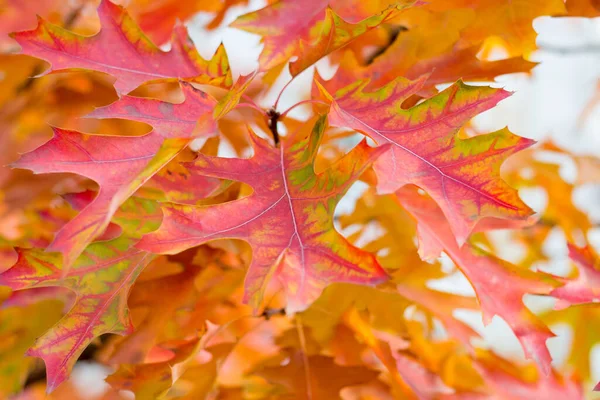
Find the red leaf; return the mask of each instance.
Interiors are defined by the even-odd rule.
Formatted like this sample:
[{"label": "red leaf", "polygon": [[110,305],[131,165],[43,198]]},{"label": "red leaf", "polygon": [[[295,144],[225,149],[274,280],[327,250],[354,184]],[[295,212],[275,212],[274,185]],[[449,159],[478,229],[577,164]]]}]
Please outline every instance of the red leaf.
[{"label": "red leaf", "polygon": [[420,90],[427,77],[414,81],[408,81],[400,78],[375,92],[363,92],[368,82],[357,83],[339,91],[336,96],[332,96],[320,85],[323,95],[331,101],[330,121],[332,125],[352,128],[369,136],[379,144],[391,144],[391,150],[378,159],[374,166],[379,182],[378,189],[383,192],[392,192],[407,184],[414,184],[425,190],[440,206],[449,222],[459,244],[463,244],[477,221],[484,217],[496,217],[508,219],[526,219],[533,211],[521,201],[516,190],[508,186],[499,176],[500,165],[510,155],[533,144],[533,141],[513,135],[507,129],[466,139],[458,138],[456,134],[460,127],[476,115],[492,107],[510,94],[500,89],[468,86],[459,81],[441,93],[407,110],[401,108],[402,102]]},{"label": "red leaf", "polygon": [[304,128],[275,148],[252,133],[251,137],[255,153],[251,159],[228,159],[201,155],[191,168],[203,175],[245,182],[254,188],[254,193],[247,197],[227,203],[203,207],[172,204],[165,207],[163,222],[159,230],[144,237],[137,247],[153,252],[172,254],[218,238],[237,238],[249,242],[253,249],[253,258],[245,280],[245,300],[251,302],[255,309],[260,306],[263,292],[272,275],[277,275],[288,297],[288,310],[295,311],[302,309],[319,295],[325,286],[333,282],[377,283],[386,279],[386,274],[372,255],[353,246],[333,228],[333,214],[335,206],[348,188],[384,149],[370,149],[364,141],[328,170],[316,175],[312,165],[325,128],[325,120],[321,117],[310,135],[304,135]]},{"label": "red leaf", "polygon": [[142,137],[129,137],[94,135],[54,128],[54,137],[39,148],[22,156],[13,166],[32,170],[36,173],[72,172],[96,181],[100,187],[97,197],[58,232],[48,250],[62,252],[65,256],[65,265],[67,269],[88,244],[104,231],[117,208],[147,180],[186,146],[193,136],[210,136],[217,130],[211,114],[216,101],[202,92],[196,90],[188,84],[182,85],[187,100],[177,105],[149,99],[126,96],[111,105],[95,110],[90,116],[101,118],[126,118],[150,124],[156,129]]},{"label": "red leaf", "polygon": [[264,47],[259,58],[260,71],[265,71],[274,68],[294,57],[298,58],[290,64],[290,72],[294,77],[316,62],[321,58],[349,43],[357,37],[375,28],[398,15],[401,10],[411,5],[400,5],[392,6],[374,15],[363,15],[355,10],[353,14],[358,17],[359,22],[353,23],[346,21],[328,6],[329,0],[307,0],[300,2],[292,0],[280,0],[273,4],[254,12],[240,16],[231,26],[263,36]]},{"label": "red leaf", "polygon": [[528,294],[549,294],[557,284],[550,276],[521,269],[482,250],[468,243],[459,248],[451,232],[450,226],[440,209],[430,197],[420,195],[415,187],[407,187],[397,192],[399,200],[418,222],[419,249],[421,256],[425,258],[439,255],[439,250],[444,250],[461,270],[473,286],[482,308],[484,323],[489,324],[494,315],[498,315],[507,322],[521,343],[527,357],[534,359],[546,374],[550,371],[551,358],[545,344],[547,339],[553,337],[552,332],[531,312],[523,305],[523,295]]},{"label": "red leaf", "polygon": [[598,269],[600,266],[600,260],[595,252],[589,245],[583,248],[579,248],[569,242],[569,257],[574,261],[578,271],[578,276],[573,279],[565,278],[561,279],[566,283],[564,285],[551,291],[551,295],[559,299],[554,309],[561,309],[573,305],[600,301],[600,272]]},{"label": "red leaf", "polygon": [[143,33],[123,8],[114,4],[108,0],[102,0],[98,9],[102,29],[99,33],[91,37],[80,36],[50,23],[40,18],[36,30],[13,33],[14,39],[21,45],[22,53],[44,59],[51,63],[51,70],[61,70],[79,68],[103,72],[116,77],[115,87],[119,93],[127,93],[145,82],[161,79],[185,79],[198,83],[207,83],[227,87],[231,85],[231,74],[228,61],[223,46],[219,47],[212,59],[208,61],[200,57],[194,45],[187,35],[186,29],[182,26],[175,27],[170,51],[164,52],[154,45]]}]

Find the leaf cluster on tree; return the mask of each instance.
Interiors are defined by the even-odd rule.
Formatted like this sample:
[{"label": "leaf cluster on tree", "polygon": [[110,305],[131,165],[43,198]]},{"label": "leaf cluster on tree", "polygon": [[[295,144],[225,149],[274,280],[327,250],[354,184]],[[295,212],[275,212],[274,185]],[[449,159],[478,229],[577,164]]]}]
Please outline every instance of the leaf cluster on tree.
[{"label": "leaf cluster on tree", "polygon": [[[531,72],[536,35],[531,22],[539,16],[600,16],[600,5],[595,0],[405,0],[278,0],[238,17],[230,26],[260,36],[263,47],[253,74],[234,76],[223,44],[206,60],[199,54],[183,23],[199,12],[210,15],[203,34],[210,35],[244,0],[146,1],[76,1],[25,0],[5,3],[0,11],[0,123],[2,147],[0,177],[0,398],[26,399],[85,399],[87,395],[70,377],[73,369],[93,360],[110,370],[101,399],[181,399],[583,399],[594,389],[589,354],[600,339],[600,260],[588,241],[595,222],[572,201],[578,187],[600,184],[600,160],[573,154],[548,141],[540,144],[504,129],[483,133],[470,121],[512,94],[489,85],[499,75]],[[481,343],[482,333],[459,315],[474,312],[488,325],[495,316],[505,322],[522,348],[526,361],[502,355]],[[568,324],[574,334],[565,364],[554,365],[547,345],[557,324]],[[555,271],[545,243],[560,231],[569,250],[571,271]],[[280,103],[298,75],[314,76],[301,101],[283,110]],[[547,152],[571,160],[577,167],[577,180],[565,180],[557,164],[542,157]],[[533,211],[519,196],[519,189],[543,190],[548,204]],[[431,284],[455,276],[466,278],[474,293],[460,293]],[[335,212],[351,187],[363,189],[349,212]],[[328,80],[314,64],[326,58],[337,70]],[[535,312],[524,303],[529,298],[544,298],[551,305]]]}]

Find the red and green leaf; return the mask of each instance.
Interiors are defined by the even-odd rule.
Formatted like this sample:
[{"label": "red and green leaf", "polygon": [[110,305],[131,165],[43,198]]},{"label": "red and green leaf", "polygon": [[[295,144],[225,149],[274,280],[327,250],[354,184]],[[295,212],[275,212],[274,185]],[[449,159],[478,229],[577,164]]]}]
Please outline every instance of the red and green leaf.
[{"label": "red and green leaf", "polygon": [[399,200],[418,222],[419,252],[423,258],[437,257],[444,250],[461,270],[474,288],[482,310],[484,322],[488,324],[496,314],[507,322],[521,343],[527,357],[534,359],[546,374],[550,369],[551,358],[545,342],[555,335],[523,304],[523,295],[528,294],[547,295],[560,284],[547,275],[522,269],[496,257],[467,242],[462,247],[458,246],[452,233],[451,227],[441,210],[429,196],[419,194],[415,187],[406,187],[397,192]]},{"label": "red and green leaf", "polygon": [[232,80],[228,60],[223,47],[219,47],[211,60],[204,60],[198,53],[194,45],[188,37],[186,29],[182,26],[175,27],[170,51],[165,52],[161,50],[147,38],[124,9],[108,0],[102,0],[98,9],[101,26],[100,32],[91,37],[80,36],[50,23],[40,17],[36,30],[15,33],[13,37],[22,46],[22,53],[47,60],[51,65],[51,70],[84,69],[108,73],[116,78],[115,87],[119,93],[127,93],[146,82],[158,80],[172,80],[183,79],[198,83],[204,83],[226,87],[231,86]]},{"label": "red and green leaf", "polygon": [[173,254],[209,241],[222,238],[245,239],[252,247],[254,255],[245,280],[245,299],[256,308],[261,305],[263,293],[272,276],[278,277],[288,297],[288,309],[293,311],[302,309],[319,296],[324,287],[333,282],[377,283],[386,279],[386,274],[372,255],[353,246],[333,228],[333,213],[336,205],[348,188],[360,175],[385,149],[370,149],[364,141],[325,172],[316,175],[313,165],[317,150],[325,129],[325,121],[322,116],[307,135],[308,125],[282,142],[278,148],[250,133],[255,153],[251,159],[229,159],[200,155],[191,168],[199,174],[248,183],[254,190],[253,194],[238,200],[212,206],[166,205],[164,220],[159,230],[144,237],[137,247],[151,252]]},{"label": "red and green leaf", "polygon": [[364,92],[367,82],[358,82],[343,89],[332,95],[320,84],[322,94],[331,102],[330,123],[335,126],[348,127],[364,133],[381,145],[389,144],[392,148],[375,162],[374,168],[378,177],[378,189],[383,192],[392,192],[408,184],[414,184],[425,190],[439,205],[450,223],[452,230],[460,244],[464,242],[478,221],[485,216],[516,220],[525,219],[532,214],[532,210],[522,202],[516,191],[506,184],[499,176],[500,166],[508,156],[533,144],[533,141],[513,135],[506,129],[465,139],[458,137],[457,131],[474,116],[489,109],[508,96],[508,92],[487,87],[468,86],[459,81],[442,92],[409,109],[402,109],[402,103],[421,89],[427,77],[411,82],[400,78],[374,92]]},{"label": "red and green leaf", "polygon": [[51,391],[68,378],[70,371],[80,355],[94,338],[106,333],[113,333],[124,335],[132,332],[133,328],[127,308],[127,299],[129,290],[142,270],[153,259],[152,255],[133,247],[141,235],[157,228],[160,218],[157,205],[150,201],[131,198],[116,215],[115,220],[122,228],[125,233],[121,237],[107,242],[99,242],[89,245],[69,270],[65,270],[59,254],[36,249],[19,249],[17,263],[8,270],[0,275],[0,284],[8,286],[14,290],[47,287],[59,287],[68,289],[74,292],[76,296],[74,304],[67,314],[53,327],[39,338],[27,354],[45,359],[48,378],[47,390]]},{"label": "red and green leaf", "polygon": [[405,8],[410,5],[399,5],[389,7],[375,15],[369,16],[356,23],[348,22],[338,15],[328,4],[329,0],[312,0],[300,2],[291,0],[280,0],[275,3],[257,11],[240,16],[231,26],[261,35],[263,39],[264,47],[259,58],[260,71],[266,71],[288,61],[292,57],[298,58],[290,64],[290,71],[293,77],[297,75],[326,55],[346,45],[361,35],[375,28],[398,15]]},{"label": "red and green leaf", "polygon": [[142,137],[130,137],[94,135],[54,128],[54,138],[35,150],[22,156],[13,166],[32,170],[36,173],[49,173],[68,172],[78,174],[93,180],[101,187],[95,199],[58,232],[48,250],[62,252],[65,257],[65,264],[67,268],[89,244],[104,231],[117,208],[143,184],[174,157],[195,137],[213,135],[216,129],[212,114],[216,100],[186,84],[182,84],[186,98],[183,103],[173,104],[151,99],[125,96],[111,105],[96,110],[90,116],[98,118],[125,118],[150,124],[155,129]]}]

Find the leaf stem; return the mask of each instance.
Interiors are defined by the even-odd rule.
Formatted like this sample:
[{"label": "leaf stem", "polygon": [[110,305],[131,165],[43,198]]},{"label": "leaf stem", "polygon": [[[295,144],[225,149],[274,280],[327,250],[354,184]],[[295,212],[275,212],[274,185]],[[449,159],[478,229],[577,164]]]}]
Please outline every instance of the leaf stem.
[{"label": "leaf stem", "polygon": [[273,106],[273,109],[277,109],[278,104],[283,93],[294,80],[295,78],[295,76],[293,76],[284,86],[282,89],[279,93]]},{"label": "leaf stem", "polygon": [[280,118],[284,118],[290,111],[298,106],[309,103],[316,104],[328,105],[330,104],[320,100],[316,100],[310,99],[311,100],[307,100],[301,101],[290,107],[286,110],[284,111],[280,114]]},{"label": "leaf stem", "polygon": [[235,108],[240,107],[245,107],[254,109],[264,116],[265,117],[267,117],[267,114],[264,109],[257,105],[252,98],[245,94],[242,94],[242,98],[248,103],[238,103]]}]

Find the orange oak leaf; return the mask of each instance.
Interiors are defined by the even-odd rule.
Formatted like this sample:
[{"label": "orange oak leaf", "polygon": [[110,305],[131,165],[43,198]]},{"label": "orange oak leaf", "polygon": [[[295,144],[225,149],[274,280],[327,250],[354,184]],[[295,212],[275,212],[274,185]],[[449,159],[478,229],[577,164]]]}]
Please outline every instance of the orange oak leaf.
[{"label": "orange oak leaf", "polygon": [[415,45],[419,41],[413,38],[408,38],[390,47],[380,56],[375,58],[373,62],[365,66],[360,65],[354,54],[350,52],[346,52],[335,75],[328,81],[324,85],[330,93],[342,88],[358,80],[369,79],[369,87],[378,88],[392,81],[400,76],[410,79],[417,79],[422,76],[428,74],[428,79],[418,94],[427,95],[439,84],[453,82],[459,79],[467,81],[492,81],[499,75],[520,72],[528,72],[537,64],[525,60],[521,57],[516,57],[494,61],[487,61],[477,58],[478,46],[473,46],[462,49],[450,49],[445,53],[432,57],[424,58],[417,56]]},{"label": "orange oak leaf", "polygon": [[375,15],[370,16],[355,23],[348,22],[338,15],[328,4],[329,0],[317,0],[301,1],[282,0],[257,11],[240,16],[231,26],[263,36],[264,47],[259,58],[260,71],[266,71],[288,61],[292,57],[298,58],[290,64],[290,73],[295,76],[328,54],[346,45],[359,36],[375,28],[399,14],[401,10],[411,5],[399,5],[391,6]]},{"label": "orange oak leaf", "polygon": [[161,0],[155,1],[142,0],[138,1],[128,2],[128,9],[139,23],[140,26],[155,43],[162,44],[168,41],[171,31],[178,21],[187,21],[199,12],[210,13],[214,15],[213,20],[209,23],[208,28],[213,29],[220,25],[227,11],[233,6],[247,3],[247,0],[192,0],[188,1],[168,0]]},{"label": "orange oak leaf", "polygon": [[45,293],[40,296],[41,289],[28,291],[33,292],[34,296],[19,296],[25,292],[13,292],[8,300],[3,302],[0,311],[0,339],[2,343],[0,347],[0,397],[7,399],[17,395],[26,380],[29,372],[35,364],[35,359],[23,356],[27,349],[34,343],[35,339],[54,324],[61,316],[63,307],[59,293]]},{"label": "orange oak leaf", "polygon": [[156,399],[162,397],[172,385],[177,376],[176,369],[180,364],[184,363],[198,352],[201,339],[195,338],[190,340],[163,344],[164,349],[173,353],[172,357],[166,361],[134,365],[122,364],[118,370],[106,378],[106,382],[116,389],[133,391],[137,399]]},{"label": "orange oak leaf", "polygon": [[211,60],[204,60],[198,53],[183,26],[177,26],[174,31],[171,50],[167,52],[162,51],[147,38],[123,8],[114,4],[108,0],[102,0],[98,9],[102,29],[93,37],[86,37],[75,34],[41,19],[36,30],[13,33],[14,39],[21,45],[23,53],[46,60],[51,63],[51,70],[85,69],[108,73],[116,78],[115,87],[119,93],[128,93],[145,82],[163,79],[184,79],[198,83],[205,83],[227,87],[231,85],[231,73],[224,48],[220,46]]},{"label": "orange oak leaf", "polygon": [[[76,294],[75,303],[66,315],[50,330],[39,338],[27,354],[45,359],[47,373],[47,390],[50,392],[66,379],[79,356],[93,339],[105,333],[128,334],[133,330],[127,307],[127,299],[129,290],[142,270],[152,259],[152,255],[132,247],[141,235],[157,227],[160,219],[157,205],[150,201],[131,198],[116,215],[116,220],[126,234],[111,241],[94,243],[89,245],[66,274],[59,254],[36,249],[18,251],[19,256],[16,264],[8,270],[0,275],[0,284],[8,286],[14,290],[45,287],[60,287],[69,289]],[[138,213],[141,209],[145,210],[144,214]]]},{"label": "orange oak leaf", "polygon": [[569,256],[575,264],[577,268],[578,274],[576,278],[563,278],[564,285],[553,290],[550,294],[559,299],[554,309],[561,309],[572,305],[596,302],[600,300],[600,259],[593,249],[589,245],[583,248],[579,248],[569,242],[568,246],[569,252]]},{"label": "orange oak leaf", "polygon": [[401,107],[402,102],[421,89],[427,78],[423,77],[415,81],[399,78],[374,92],[364,92],[367,82],[359,82],[340,90],[332,97],[317,81],[322,94],[331,102],[330,123],[335,126],[348,127],[364,133],[380,144],[390,144],[392,148],[375,162],[374,168],[379,180],[378,191],[390,193],[407,184],[414,184],[425,190],[441,207],[460,245],[464,242],[478,221],[484,217],[495,217],[520,221],[531,215],[533,211],[519,199],[517,191],[508,186],[499,176],[500,165],[508,156],[533,144],[532,140],[516,136],[505,129],[495,132],[464,139],[457,136],[457,131],[474,116],[490,108],[510,94],[506,91],[485,87],[469,86],[459,81],[442,92],[407,110]]},{"label": "orange oak leaf", "polygon": [[411,282],[399,282],[396,287],[399,294],[415,303],[429,312],[440,320],[450,335],[465,344],[470,351],[472,351],[471,339],[479,336],[472,328],[454,317],[453,312],[458,309],[466,309],[477,310],[477,305],[475,301],[472,297],[461,296],[453,294],[436,291],[425,287],[425,282],[421,285],[417,285]]},{"label": "orange oak leaf", "polygon": [[97,182],[100,189],[95,199],[57,233],[48,250],[62,252],[65,257],[65,268],[69,266],[90,242],[103,232],[117,208],[143,184],[182,150],[194,136],[211,136],[217,129],[211,115],[216,101],[211,97],[185,83],[182,85],[186,98],[183,103],[175,104],[144,98],[125,96],[109,106],[95,110],[90,116],[97,118],[125,118],[150,124],[156,129],[145,135],[138,137],[129,137],[94,135],[54,128],[54,137],[48,142],[31,152],[25,154],[12,166],[31,170],[37,173],[71,172],[82,175]]},{"label": "orange oak leaf", "polygon": [[422,365],[406,356],[401,354],[387,342],[377,337],[377,332],[366,322],[362,319],[356,310],[352,310],[345,315],[344,321],[365,343],[386,368],[388,370],[394,393],[397,397],[404,398],[432,399],[439,395],[452,393],[452,389],[446,386],[443,382],[440,377],[426,370]]},{"label": "orange oak leaf", "polygon": [[562,376],[553,370],[548,376],[541,376],[534,380],[526,379],[522,371],[515,371],[516,368],[504,360],[492,353],[482,353],[474,364],[475,368],[485,380],[489,396],[484,397],[487,399],[504,399],[527,400],[531,399],[552,400],[558,398],[578,400],[582,400],[585,398],[581,384],[577,378],[573,377]]},{"label": "orange oak leaf", "polygon": [[490,323],[493,316],[498,315],[507,322],[521,343],[527,357],[534,359],[546,374],[550,371],[551,357],[546,346],[546,340],[554,336],[550,330],[523,304],[523,295],[528,294],[548,294],[559,284],[547,275],[521,269],[484,251],[467,242],[461,248],[457,245],[447,220],[439,208],[429,196],[419,194],[415,187],[408,186],[397,192],[399,200],[418,222],[419,251],[423,258],[437,257],[443,249],[461,270],[472,285],[482,308],[484,323]]},{"label": "orange oak leaf", "polygon": [[533,27],[533,20],[541,16],[551,16],[564,15],[566,11],[564,0],[536,0],[520,1],[476,0],[453,0],[449,1],[435,0],[430,3],[432,10],[438,11],[445,9],[467,8],[471,10],[476,14],[470,24],[461,31],[461,41],[469,45],[482,43],[488,38],[495,36],[502,40],[504,49],[512,56],[524,54],[527,56],[536,49],[536,33]]},{"label": "orange oak leaf", "polygon": [[115,345],[114,352],[109,359],[112,364],[137,364],[145,361],[153,346],[155,346],[161,330],[168,324],[178,310],[192,305],[195,296],[194,289],[194,279],[200,269],[193,264],[180,273],[170,275],[156,279],[145,281],[138,280],[129,297],[128,304],[135,319],[135,311],[145,310],[144,317],[136,326],[136,331],[121,340]]},{"label": "orange oak leaf", "polygon": [[600,0],[566,0],[566,4],[567,12],[569,16],[580,16],[585,17],[592,18],[600,16]]},{"label": "orange oak leaf", "polygon": [[[322,355],[303,356],[302,352],[291,349],[286,349],[263,366],[258,368],[255,373],[280,388],[281,394],[269,397],[276,400],[290,398],[323,400],[341,398],[340,391],[345,387],[365,383],[377,377],[377,372],[361,366],[343,366],[336,364],[333,358]],[[281,362],[287,358],[287,363]]]},{"label": "orange oak leaf", "polygon": [[[330,168],[322,173],[316,175],[313,165],[317,151],[325,129],[325,117],[321,117],[313,127],[307,124],[275,148],[251,132],[251,138],[255,154],[251,159],[229,159],[200,155],[190,168],[200,174],[244,182],[253,187],[255,193],[239,200],[206,207],[171,204],[164,208],[164,220],[159,230],[144,237],[137,247],[151,252],[173,254],[194,246],[219,238],[234,238],[246,240],[253,248],[253,259],[247,273],[245,284],[245,299],[256,309],[260,306],[264,289],[272,276],[277,276],[288,297],[287,309],[293,312],[303,309],[320,294],[326,285],[339,281],[372,284],[385,280],[387,275],[377,262],[374,256],[353,246],[333,228],[333,214],[335,206],[349,187],[386,148],[370,149],[365,140]],[[312,134],[305,131],[312,128]]]}]

